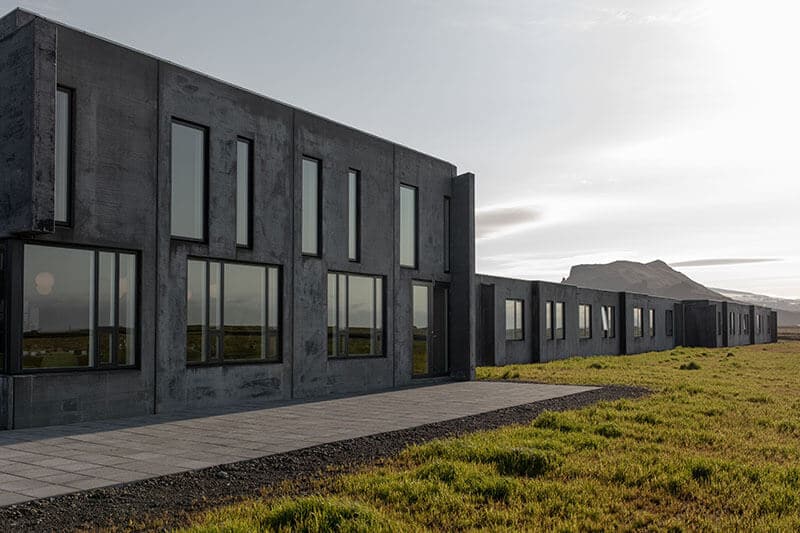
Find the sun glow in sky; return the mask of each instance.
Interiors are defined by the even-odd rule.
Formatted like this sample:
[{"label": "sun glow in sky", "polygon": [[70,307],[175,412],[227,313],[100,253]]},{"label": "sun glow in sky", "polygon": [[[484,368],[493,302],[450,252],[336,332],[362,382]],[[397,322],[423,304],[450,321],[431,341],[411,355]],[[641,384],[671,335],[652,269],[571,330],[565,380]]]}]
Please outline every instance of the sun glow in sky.
[{"label": "sun glow in sky", "polygon": [[153,1],[0,0],[0,11],[7,12],[17,4],[70,24],[443,158],[477,175],[478,270],[485,273],[557,281],[568,274],[570,265],[622,259],[690,264],[679,269],[702,284],[800,299],[800,72],[796,58],[800,45],[800,2],[785,0],[527,0],[355,1]]}]

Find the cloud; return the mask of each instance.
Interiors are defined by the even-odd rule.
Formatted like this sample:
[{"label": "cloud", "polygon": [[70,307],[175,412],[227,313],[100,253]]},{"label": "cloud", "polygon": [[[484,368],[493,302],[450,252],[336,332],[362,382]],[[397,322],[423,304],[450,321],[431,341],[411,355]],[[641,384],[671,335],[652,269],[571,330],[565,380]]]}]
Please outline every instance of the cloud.
[{"label": "cloud", "polygon": [[543,217],[543,213],[535,208],[522,206],[516,206],[512,207],[495,207],[476,210],[476,236],[478,239],[495,237],[499,235],[511,233],[524,228],[541,221]]},{"label": "cloud", "polygon": [[701,259],[670,263],[670,266],[675,267],[689,267],[712,266],[720,266],[746,264],[776,262],[783,261],[779,258],[714,258],[710,259]]}]

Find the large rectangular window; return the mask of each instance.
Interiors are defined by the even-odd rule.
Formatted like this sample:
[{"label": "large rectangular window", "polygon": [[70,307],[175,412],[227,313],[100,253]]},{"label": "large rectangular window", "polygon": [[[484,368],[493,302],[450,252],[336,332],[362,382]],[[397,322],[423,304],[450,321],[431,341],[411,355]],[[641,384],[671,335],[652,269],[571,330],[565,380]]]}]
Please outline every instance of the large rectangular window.
[{"label": "large rectangular window", "polygon": [[556,339],[566,339],[566,333],[564,319],[565,321],[565,306],[564,302],[555,302],[555,335]]},{"label": "large rectangular window", "polygon": [[551,340],[554,338],[553,323],[553,301],[545,301],[545,335],[546,339]]},{"label": "large rectangular window", "polygon": [[451,239],[451,199],[448,197],[444,197],[443,206],[443,252],[444,272],[450,272]]},{"label": "large rectangular window", "polygon": [[253,159],[252,148],[252,142],[241,138],[237,140],[237,165],[236,170],[237,174],[236,187],[236,245],[248,248],[251,244],[251,211],[252,177],[252,163]]},{"label": "large rectangular window", "polygon": [[73,153],[72,139],[73,135],[73,91],[59,86],[56,92],[55,127],[55,203],[54,220],[59,223],[70,224],[71,212],[72,172],[73,165],[72,161]]},{"label": "large rectangular window", "polygon": [[587,304],[578,304],[578,328],[579,338],[584,339],[588,339],[592,337],[591,316],[591,306]]},{"label": "large rectangular window", "polygon": [[653,309],[649,309],[648,311],[649,333],[650,337],[654,337],[656,333],[655,330],[655,323],[656,325],[655,316],[655,310]]},{"label": "large rectangular window", "polygon": [[633,307],[633,336],[637,338],[643,337],[643,308],[639,307]]},{"label": "large rectangular window", "polygon": [[81,368],[136,365],[137,348],[137,288],[136,255],[129,253],[33,245],[24,245],[23,327],[22,369]]},{"label": "large rectangular window", "polygon": [[321,224],[320,209],[321,205],[320,182],[320,161],[305,156],[302,160],[302,219],[301,223],[302,241],[302,254],[317,256],[320,255],[320,230]]},{"label": "large rectangular window", "polygon": [[615,317],[615,306],[602,306],[601,309],[602,333],[603,338],[614,338],[616,330]]},{"label": "large rectangular window", "polygon": [[368,276],[338,273],[328,273],[328,357],[379,356],[384,355],[383,294],[383,277]]},{"label": "large rectangular window", "polygon": [[205,236],[207,156],[207,128],[173,120],[171,132],[171,235],[175,237],[196,240],[204,240]]},{"label": "large rectangular window", "polygon": [[674,333],[674,314],[672,310],[667,310],[665,314],[665,333],[667,337],[672,337]]},{"label": "large rectangular window", "polygon": [[278,267],[225,262],[190,258],[187,262],[187,324],[186,357],[189,364],[240,362],[277,362],[281,361],[280,338],[280,279]]},{"label": "large rectangular window", "polygon": [[506,324],[506,340],[512,341],[523,340],[524,336],[523,307],[523,301],[516,299],[506,299],[505,302]]},{"label": "large rectangular window", "polygon": [[400,265],[404,267],[413,268],[417,268],[417,254],[418,250],[417,245],[418,233],[417,198],[417,188],[406,185],[400,185]]},{"label": "large rectangular window", "polygon": [[352,169],[348,171],[348,257],[350,261],[359,261],[360,255],[360,172]]}]

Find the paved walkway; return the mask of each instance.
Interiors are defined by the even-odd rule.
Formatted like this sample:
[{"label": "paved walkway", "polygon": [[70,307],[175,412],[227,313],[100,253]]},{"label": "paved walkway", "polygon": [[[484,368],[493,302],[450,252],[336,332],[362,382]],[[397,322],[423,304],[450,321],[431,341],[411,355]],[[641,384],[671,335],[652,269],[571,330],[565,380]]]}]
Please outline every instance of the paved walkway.
[{"label": "paved walkway", "polygon": [[0,506],[239,461],[347,439],[423,425],[586,391],[592,387],[473,381],[450,383],[343,398],[270,407],[245,404],[223,410],[148,416],[24,430],[0,431]]}]

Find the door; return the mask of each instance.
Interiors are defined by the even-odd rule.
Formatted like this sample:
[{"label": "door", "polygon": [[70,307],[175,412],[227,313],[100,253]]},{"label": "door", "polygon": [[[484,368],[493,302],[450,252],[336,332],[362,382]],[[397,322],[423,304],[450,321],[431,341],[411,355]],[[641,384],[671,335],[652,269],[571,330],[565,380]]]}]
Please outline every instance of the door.
[{"label": "door", "polygon": [[413,307],[412,328],[412,377],[429,377],[446,375],[449,371],[448,354],[449,350],[448,323],[449,306],[448,297],[448,289],[446,285],[421,282],[414,282],[412,286]]}]

